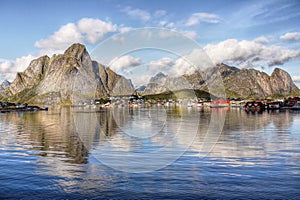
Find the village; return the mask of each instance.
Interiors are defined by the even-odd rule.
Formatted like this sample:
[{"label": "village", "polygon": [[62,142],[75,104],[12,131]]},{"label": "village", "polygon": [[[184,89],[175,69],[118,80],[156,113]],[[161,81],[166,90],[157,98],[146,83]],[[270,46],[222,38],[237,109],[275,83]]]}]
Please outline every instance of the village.
[{"label": "village", "polygon": [[[291,97],[284,99],[265,99],[257,100],[236,98],[223,98],[215,99],[195,98],[197,97],[191,99],[187,98],[180,99],[152,99],[146,98],[142,96],[136,95],[130,95],[132,96],[112,97],[104,98],[93,100],[89,103],[85,102],[78,105],[70,105],[73,106],[82,106],[80,107],[90,106],[102,108],[107,108],[126,107],[131,108],[146,107],[148,108],[157,106],[158,107],[183,107],[190,108],[194,107],[201,108],[236,108],[243,109],[247,112],[260,112],[266,110],[276,110],[285,109],[296,110],[300,110],[300,97]],[[9,112],[28,111],[48,111],[48,106],[44,106],[30,105],[26,103],[20,103],[0,102],[0,112],[3,113]]]},{"label": "village", "polygon": [[150,107],[155,106],[174,107],[178,106],[192,108],[192,107],[209,108],[225,108],[223,107],[239,108],[243,109],[248,112],[249,111],[279,110],[282,109],[300,110],[300,97],[291,97],[284,99],[266,99],[258,100],[235,98],[237,99],[232,98],[228,99],[224,98],[214,99],[214,100],[202,98],[184,99],[148,99],[138,95],[134,95],[129,97],[112,97],[105,99],[96,100],[95,104],[103,108],[116,107],[123,107],[127,106],[131,108],[138,107]]}]

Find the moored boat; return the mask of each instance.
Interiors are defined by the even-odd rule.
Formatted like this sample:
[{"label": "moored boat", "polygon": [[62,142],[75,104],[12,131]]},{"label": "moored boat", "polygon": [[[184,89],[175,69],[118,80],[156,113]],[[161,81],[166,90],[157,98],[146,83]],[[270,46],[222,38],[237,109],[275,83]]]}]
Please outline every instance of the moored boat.
[{"label": "moored boat", "polygon": [[257,112],[265,110],[265,104],[259,101],[253,101],[251,102],[247,102],[244,107],[245,111],[247,112],[251,111],[254,112],[259,111]]},{"label": "moored boat", "polygon": [[278,110],[283,106],[283,102],[276,101],[278,102],[270,102],[266,104],[266,109],[269,110]]},{"label": "moored boat", "polygon": [[300,101],[297,101],[297,103],[295,103],[295,105],[291,107],[291,110],[300,110]]}]

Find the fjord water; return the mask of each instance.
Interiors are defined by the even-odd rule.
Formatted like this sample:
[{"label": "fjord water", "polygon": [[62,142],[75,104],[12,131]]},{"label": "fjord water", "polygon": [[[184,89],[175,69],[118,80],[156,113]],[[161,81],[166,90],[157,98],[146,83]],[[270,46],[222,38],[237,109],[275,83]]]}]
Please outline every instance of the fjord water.
[{"label": "fjord water", "polygon": [[[100,110],[88,107],[78,108],[63,107],[50,109],[48,112],[0,113],[0,199],[82,199],[120,198],[131,199],[152,198],[171,199],[201,198],[210,199],[296,199],[300,197],[300,112],[281,111],[258,113],[247,113],[240,109],[165,108],[161,107],[145,108],[109,108]],[[222,130],[219,135],[218,130]]]}]

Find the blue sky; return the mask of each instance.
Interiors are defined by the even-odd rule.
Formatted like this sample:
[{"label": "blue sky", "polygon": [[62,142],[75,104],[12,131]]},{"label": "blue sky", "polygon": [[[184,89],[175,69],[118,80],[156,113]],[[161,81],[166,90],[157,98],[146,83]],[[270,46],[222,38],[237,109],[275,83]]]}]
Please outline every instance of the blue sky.
[{"label": "blue sky", "polygon": [[[18,0],[0,0],[0,23],[1,29],[0,36],[0,81],[4,79],[13,80],[16,72],[24,70],[28,65],[30,60],[45,54],[61,53],[71,44],[77,42],[84,43],[91,52],[97,45],[114,34],[122,33],[134,28],[153,27],[165,28],[177,31],[199,43],[203,47],[214,62],[223,62],[240,67],[253,67],[271,73],[274,67],[280,67],[288,71],[293,77],[295,81],[300,81],[300,2],[296,0],[280,1],[271,0],[267,1],[254,0],[246,1],[228,1],[218,0],[206,1],[196,0],[185,1],[181,0],[177,1],[168,0],[160,1],[133,0],[127,1],[114,0],[82,1],[46,1],[28,0],[24,1]],[[119,60],[130,65],[139,64],[139,59],[131,55]],[[164,63],[166,63],[168,55],[163,54]],[[163,60],[155,60],[157,65]]]}]

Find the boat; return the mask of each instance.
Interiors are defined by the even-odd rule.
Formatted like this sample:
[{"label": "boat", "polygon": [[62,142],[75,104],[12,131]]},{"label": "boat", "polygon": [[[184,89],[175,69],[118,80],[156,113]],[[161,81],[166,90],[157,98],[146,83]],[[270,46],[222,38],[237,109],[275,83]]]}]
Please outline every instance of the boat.
[{"label": "boat", "polygon": [[297,101],[297,103],[295,103],[295,105],[291,107],[291,110],[300,110],[300,101]]},{"label": "boat", "polygon": [[255,111],[259,112],[265,110],[265,104],[259,101],[253,101],[251,102],[247,102],[244,107],[244,110],[247,112],[251,111],[253,112],[257,112]]},{"label": "boat", "polygon": [[283,103],[278,101],[279,102],[270,102],[266,104],[266,109],[269,110],[279,110],[282,106]]},{"label": "boat", "polygon": [[243,108],[245,104],[244,101],[238,100],[231,100],[230,103],[230,107],[233,108]]}]

